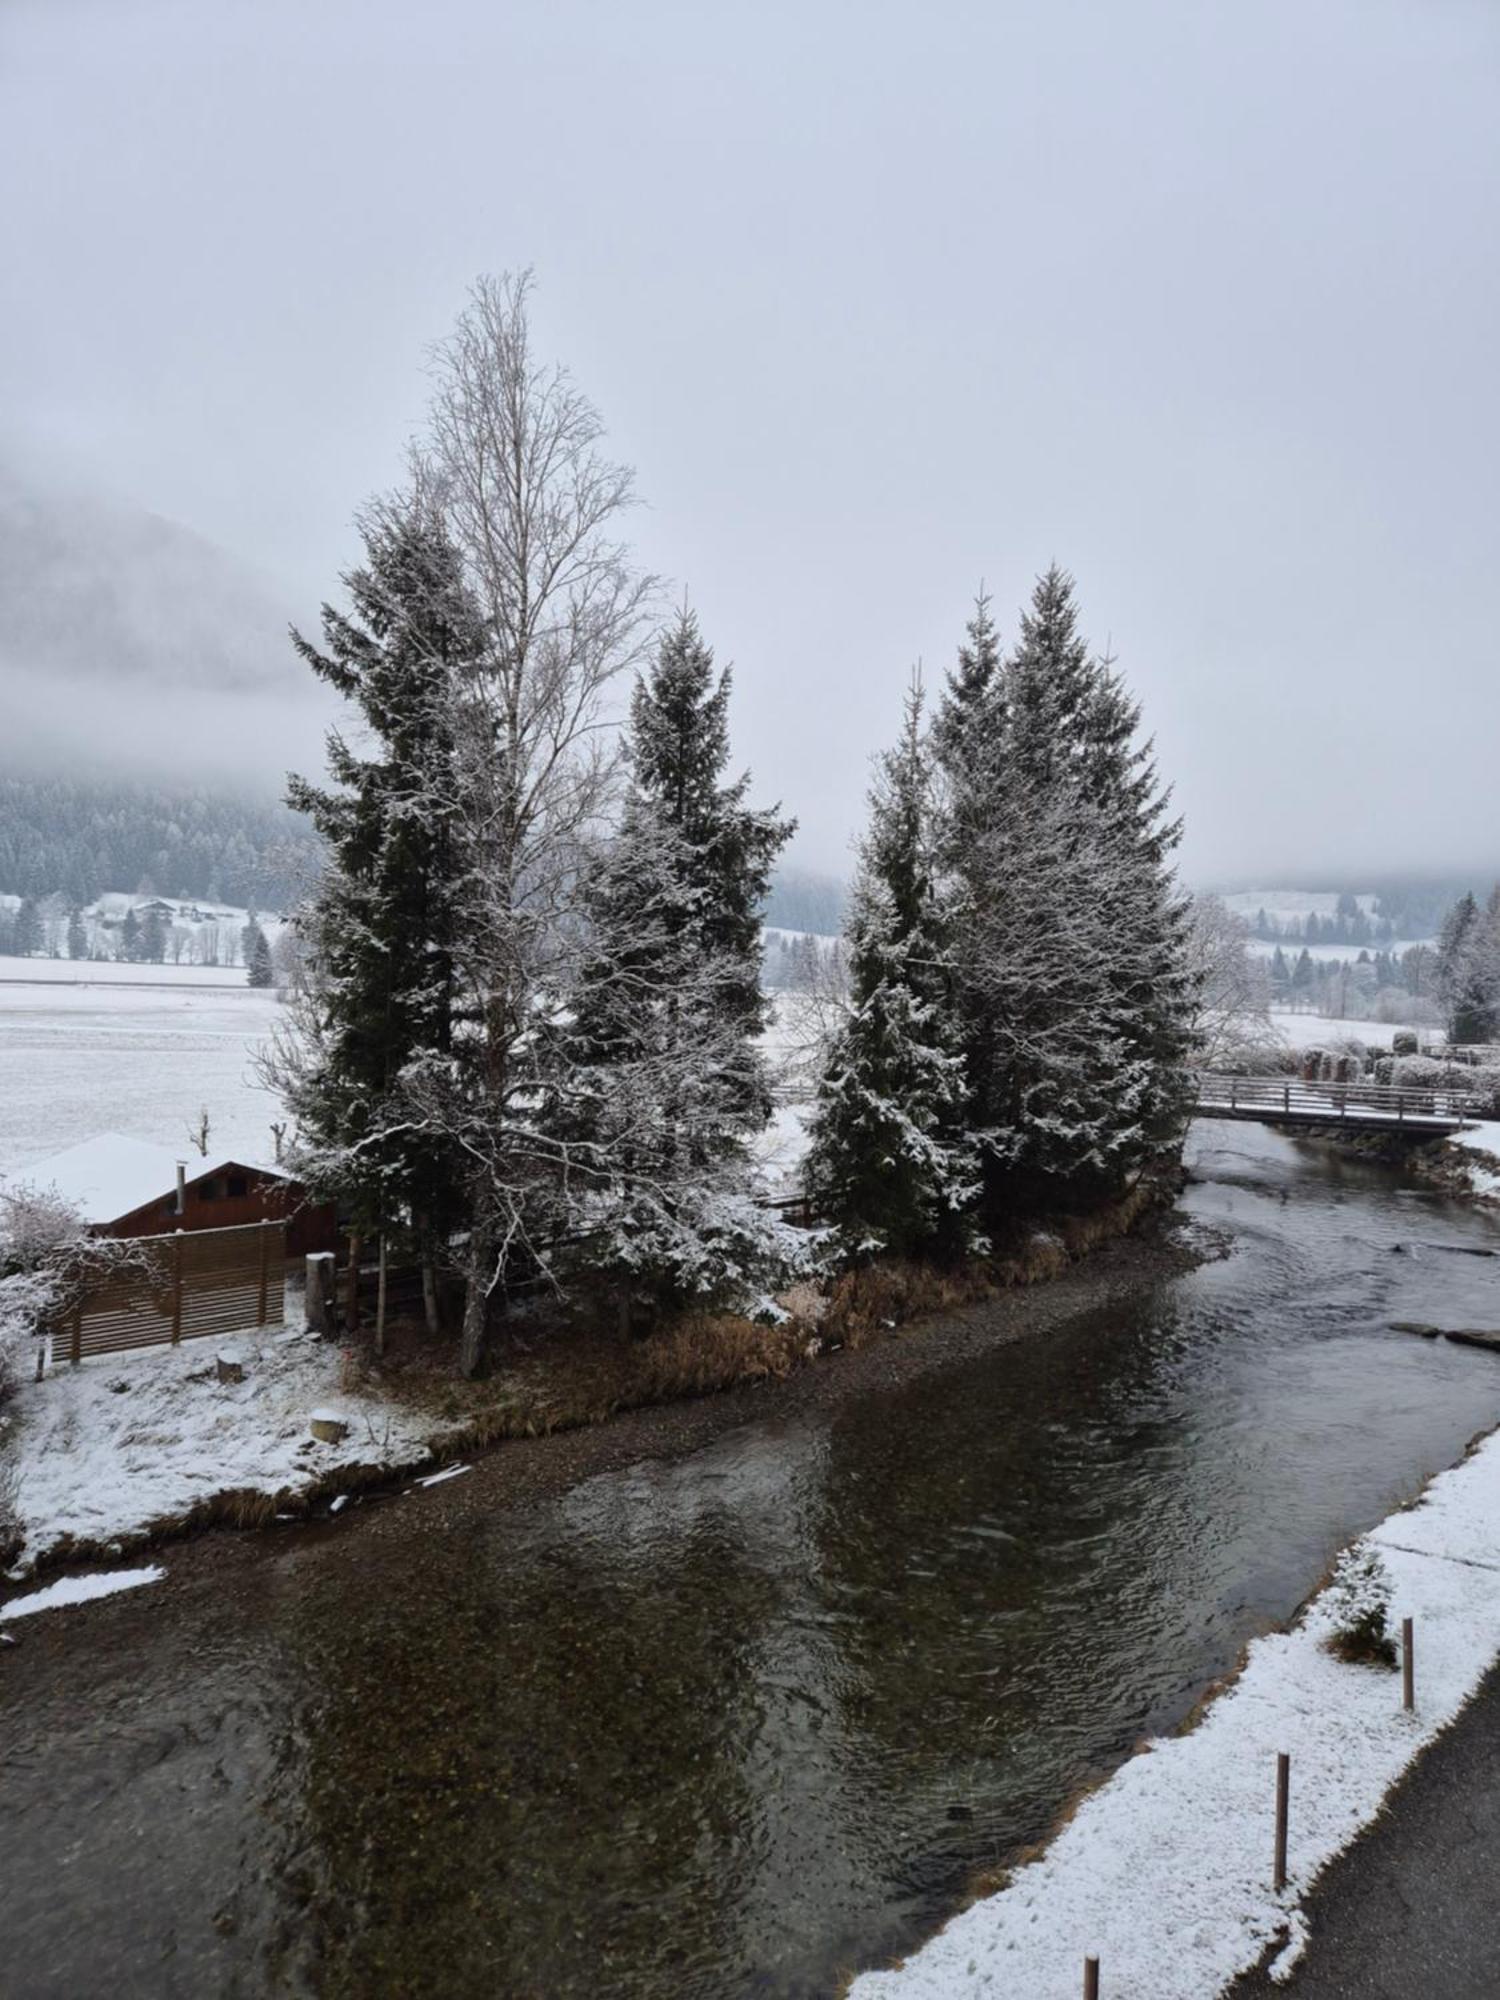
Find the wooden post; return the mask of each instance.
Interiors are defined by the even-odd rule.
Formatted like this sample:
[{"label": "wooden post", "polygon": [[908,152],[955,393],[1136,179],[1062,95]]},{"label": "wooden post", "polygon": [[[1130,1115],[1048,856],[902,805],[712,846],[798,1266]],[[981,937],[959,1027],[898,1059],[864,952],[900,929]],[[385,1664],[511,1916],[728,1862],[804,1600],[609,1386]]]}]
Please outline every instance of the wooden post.
[{"label": "wooden post", "polygon": [[73,1316],[70,1356],[71,1363],[76,1366],[81,1364],[81,1354],[83,1311],[83,1300],[80,1292]]},{"label": "wooden post", "polygon": [[1099,1961],[1097,1957],[1087,1956],[1084,1961],[1083,2000],[1098,2000],[1099,1992]]},{"label": "wooden post", "polygon": [[1287,1846],[1289,1803],[1289,1773],[1290,1761],[1288,1753],[1278,1753],[1276,1772],[1276,1805],[1275,1850],[1273,1885],[1277,1893],[1283,1892],[1287,1883]]},{"label": "wooden post", "polygon": [[267,1323],[268,1316],[269,1268],[269,1230],[274,1226],[262,1221],[259,1245],[259,1281],[257,1326],[264,1327]]},{"label": "wooden post", "polygon": [[305,1307],[307,1327],[321,1338],[331,1338],[336,1330],[336,1258],[333,1252],[308,1253],[305,1260]]},{"label": "wooden post", "polygon": [[175,1235],[173,1254],[173,1294],[172,1345],[180,1344],[181,1338],[183,1298],[183,1233],[180,1229]]},{"label": "wooden post", "polygon": [[1409,1712],[1414,1711],[1414,1641],[1413,1620],[1409,1615],[1402,1620],[1402,1652],[1403,1710]]}]

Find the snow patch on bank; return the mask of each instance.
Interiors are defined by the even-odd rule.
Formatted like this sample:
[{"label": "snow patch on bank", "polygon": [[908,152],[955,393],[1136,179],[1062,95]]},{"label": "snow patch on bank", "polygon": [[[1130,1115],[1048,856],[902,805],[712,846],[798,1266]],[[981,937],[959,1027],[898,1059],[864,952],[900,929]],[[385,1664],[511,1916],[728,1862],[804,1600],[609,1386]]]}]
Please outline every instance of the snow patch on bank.
[{"label": "snow patch on bank", "polygon": [[[1041,1858],[1017,1870],[1006,1889],[966,1910],[898,1970],[863,1975],[850,1989],[855,2000],[1077,2000],[1086,1954],[1101,1959],[1101,1991],[1166,2000],[1206,2000],[1277,1945],[1284,1978],[1299,1955],[1307,1924],[1300,1903],[1318,1873],[1372,1820],[1392,1783],[1467,1701],[1500,1651],[1500,1434],[1438,1479],[1415,1508],[1395,1514],[1355,1547],[1376,1549],[1392,1581],[1392,1619],[1415,1618],[1416,1711],[1402,1713],[1400,1673],[1338,1663],[1321,1644],[1335,1622],[1329,1592],[1322,1593],[1293,1630],[1254,1641],[1241,1676],[1188,1735],[1154,1742],[1087,1800]],[[1284,1750],[1291,1755],[1289,1889],[1279,1896],[1271,1888],[1275,1759]]]},{"label": "snow patch on bank", "polygon": [[1500,1201],[1500,1121],[1485,1121],[1470,1126],[1451,1140],[1451,1144],[1474,1156],[1466,1163],[1471,1193],[1483,1199]]},{"label": "snow patch on bank", "polygon": [[157,1564],[144,1567],[85,1576],[63,1578],[39,1590],[0,1605],[0,1623],[44,1611],[91,1601],[162,1580],[167,1571]]},{"label": "snow patch on bank", "polygon": [[[300,1488],[340,1465],[402,1466],[425,1460],[434,1423],[399,1411],[375,1396],[342,1388],[340,1350],[303,1332],[243,1334],[61,1369],[19,1391],[6,1449],[17,1472],[24,1563],[32,1563],[66,1537],[101,1543],[138,1533],[159,1517],[177,1515],[217,1493],[241,1487],[269,1493]],[[350,1429],[338,1444],[313,1440],[309,1421],[328,1405]],[[217,1355],[243,1364],[244,1382],[219,1382],[214,1368]]]}]

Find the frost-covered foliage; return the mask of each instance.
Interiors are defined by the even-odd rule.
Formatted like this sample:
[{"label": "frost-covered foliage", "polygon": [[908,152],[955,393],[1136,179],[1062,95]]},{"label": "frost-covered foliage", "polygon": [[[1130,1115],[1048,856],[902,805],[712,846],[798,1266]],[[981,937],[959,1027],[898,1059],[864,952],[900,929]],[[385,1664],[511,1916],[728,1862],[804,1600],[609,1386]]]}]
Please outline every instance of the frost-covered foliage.
[{"label": "frost-covered foliage", "polygon": [[1226,1059],[1231,1051],[1272,1044],[1275,1040],[1270,1017],[1271,990],[1266,965],[1249,950],[1250,927],[1246,920],[1229,909],[1219,896],[1203,894],[1192,899],[1185,939],[1187,961],[1194,977],[1195,998],[1192,1021],[1194,1058],[1201,1066],[1228,1072],[1235,1067]]},{"label": "frost-covered foliage", "polygon": [[[1403,1055],[1394,1058],[1389,1065],[1389,1081],[1405,1089],[1438,1092],[1447,1091],[1460,1092],[1473,1099],[1478,1114],[1488,1116],[1500,1116],[1500,1065],[1458,1062],[1423,1056]],[[1384,1074],[1387,1065],[1381,1064],[1377,1073]]]},{"label": "frost-covered foliage", "polygon": [[35,1343],[44,1333],[49,1321],[66,1311],[82,1286],[138,1259],[140,1253],[134,1244],[90,1236],[80,1212],[53,1188],[15,1181],[0,1188],[0,1404],[7,1400],[35,1362]]},{"label": "frost-covered foliage", "polygon": [[463,859],[455,831],[456,712],[464,675],[481,650],[480,618],[463,582],[458,554],[436,511],[411,501],[372,507],[362,521],[367,560],[344,578],[353,613],[323,608],[323,650],[296,635],[298,649],[317,674],[356,707],[366,738],[358,751],[335,729],[326,745],[334,789],[293,779],[290,802],[308,815],[327,844],[329,863],[317,892],[296,920],[303,965],[314,970],[293,988],[293,1028],[278,1039],[269,1068],[298,1122],[297,1166],[317,1192],[339,1200],[363,1232],[408,1228],[428,1263],[461,1216],[452,1161],[415,1110],[407,1079],[415,1066],[448,1059],[455,1028],[457,917]]},{"label": "frost-covered foliage", "polygon": [[907,1257],[954,1255],[968,1245],[977,1181],[974,1143],[966,1128],[968,1094],[950,999],[951,975],[936,884],[931,755],[923,736],[921,684],[914,684],[907,700],[902,738],[879,764],[847,933],[850,986],[847,1017],[830,1043],[811,1126],[806,1185],[821,1213],[836,1220],[842,1251],[853,1258],[877,1252]]},{"label": "frost-covered foliage", "polygon": [[1345,1550],[1337,1560],[1321,1609],[1326,1613],[1331,1627],[1326,1642],[1329,1650],[1348,1663],[1395,1667],[1398,1653],[1390,1628],[1391,1589],[1389,1576],[1378,1552],[1367,1545]]},{"label": "frost-covered foliage", "polygon": [[746,806],[747,778],[727,782],[729,675],[715,672],[695,619],[685,610],[663,638],[651,670],[636,687],[627,752],[632,778],[619,827],[586,872],[587,951],[570,1001],[543,1121],[567,1142],[589,1263],[615,1277],[626,1316],[634,1299],[657,1305],[746,1296],[794,1263],[803,1240],[755,1204],[749,1141],[770,1115],[770,1085],[756,1041],[769,1016],[760,984],[759,912],[775,856],[793,829],[775,813]]},{"label": "frost-covered foliage", "polygon": [[936,725],[948,790],[944,833],[956,996],[970,1092],[970,1125],[980,1143],[986,1218],[1106,1197],[1181,1134],[1188,1097],[1186,1068],[1196,984],[1187,949],[1188,911],[1168,868],[1180,827],[1167,819],[1148,744],[1137,742],[1139,712],[1110,663],[1093,657],[1078,632],[1071,578],[1055,567],[1039,580],[1013,653],[1000,664],[983,603]]},{"label": "frost-covered foliage", "polygon": [[1447,1015],[1449,1039],[1458,1044],[1482,1044],[1500,1040],[1500,884],[1496,885],[1482,908],[1471,893],[1462,897],[1447,914],[1440,937],[1438,959],[1438,992]]}]

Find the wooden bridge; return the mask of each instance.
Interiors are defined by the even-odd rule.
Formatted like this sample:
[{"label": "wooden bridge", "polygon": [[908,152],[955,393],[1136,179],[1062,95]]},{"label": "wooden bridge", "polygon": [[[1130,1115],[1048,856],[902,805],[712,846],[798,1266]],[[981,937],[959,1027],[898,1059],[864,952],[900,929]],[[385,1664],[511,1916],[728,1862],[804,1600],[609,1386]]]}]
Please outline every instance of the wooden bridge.
[{"label": "wooden bridge", "polygon": [[1198,1072],[1194,1116],[1293,1126],[1345,1128],[1436,1137],[1452,1135],[1485,1115],[1488,1099],[1456,1088],[1422,1089],[1363,1080],[1351,1082],[1309,1082],[1299,1078],[1238,1076]]}]

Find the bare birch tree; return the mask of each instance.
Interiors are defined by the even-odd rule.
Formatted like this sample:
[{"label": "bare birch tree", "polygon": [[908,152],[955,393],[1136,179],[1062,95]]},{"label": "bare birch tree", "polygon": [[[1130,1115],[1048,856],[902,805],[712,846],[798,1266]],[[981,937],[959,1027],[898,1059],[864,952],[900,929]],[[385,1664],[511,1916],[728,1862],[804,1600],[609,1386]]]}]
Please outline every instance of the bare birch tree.
[{"label": "bare birch tree", "polygon": [[546,1272],[549,1240],[566,1216],[569,1197],[567,1146],[540,1116],[577,938],[578,857],[611,800],[617,757],[612,686],[644,657],[653,580],[633,569],[617,529],[634,496],[632,472],[604,455],[600,416],[563,370],[537,360],[528,321],[529,274],[479,280],[453,332],[434,354],[435,386],[427,432],[413,454],[417,489],[445,521],[485,627],[480,658],[455,691],[458,819],[469,862],[457,957],[463,1016],[451,1058],[410,1079],[413,1095],[463,1160],[470,1216],[460,1366],[470,1375],[482,1368],[488,1315],[515,1259]]}]

